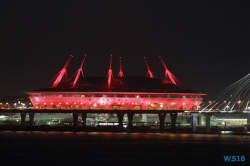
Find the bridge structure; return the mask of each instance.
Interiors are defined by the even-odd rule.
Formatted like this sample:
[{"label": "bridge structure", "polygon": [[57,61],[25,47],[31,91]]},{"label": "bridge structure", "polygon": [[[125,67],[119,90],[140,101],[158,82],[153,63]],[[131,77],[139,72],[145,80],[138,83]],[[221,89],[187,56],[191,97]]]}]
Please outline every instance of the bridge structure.
[{"label": "bridge structure", "polygon": [[[211,125],[210,124],[211,116],[215,115],[216,116],[219,114],[224,115],[227,113],[215,112],[204,112],[197,110],[188,111],[182,110],[126,110],[120,110],[114,109],[110,110],[106,109],[107,110],[92,109],[94,110],[88,109],[84,109],[86,110],[80,109],[0,109],[0,113],[2,114],[11,113],[19,113],[21,118],[21,126],[24,126],[27,115],[29,116],[29,126],[31,127],[33,126],[34,118],[37,113],[38,117],[40,113],[70,113],[72,114],[73,122],[73,126],[75,127],[79,127],[78,124],[79,116],[81,116],[82,131],[86,129],[86,122],[87,114],[90,113],[94,114],[95,113],[100,113],[117,114],[118,122],[118,127],[121,128],[123,127],[123,118],[125,114],[127,114],[128,120],[127,129],[131,129],[133,125],[133,118],[135,114],[157,114],[159,118],[160,130],[160,131],[164,131],[164,129],[165,123],[171,124],[172,128],[172,130],[176,130],[176,123],[177,115],[180,113],[185,113],[191,115],[192,119],[191,124],[193,133],[197,131],[197,122],[198,118],[205,117],[205,121],[206,131],[210,132]],[[246,112],[247,111],[239,113],[240,112],[234,112],[228,113],[232,115],[235,114],[240,114],[246,117],[247,119],[247,125],[250,125],[250,111]],[[165,122],[165,120],[167,114],[169,114],[171,121],[169,122]]]},{"label": "bridge structure", "polygon": [[[225,118],[229,116],[234,117],[241,115],[247,120],[246,125],[249,126],[250,124],[250,73],[245,76],[227,87],[223,90],[217,95],[210,100],[206,102],[201,103],[200,105],[200,109],[199,113],[194,113],[193,111],[192,115],[198,117],[205,116],[206,118],[206,125],[209,126],[210,120],[211,115],[224,119],[225,126],[226,124],[227,118]],[[193,124],[196,119],[197,118],[193,118]]]},{"label": "bridge structure", "polygon": [[117,114],[118,122],[119,123],[118,127],[122,128],[123,126],[123,118],[125,114],[127,114],[128,120],[127,128],[131,128],[133,123],[133,118],[135,114],[158,114],[158,115],[160,122],[160,130],[164,130],[164,121],[167,113],[168,114],[169,114],[171,118],[172,129],[175,129],[176,123],[177,114],[182,112],[183,114],[184,110],[114,110],[90,110],[70,109],[0,109],[0,113],[19,113],[21,118],[21,126],[24,126],[26,117],[28,114],[29,118],[29,125],[33,127],[33,123],[35,114],[46,113],[72,113],[73,119],[73,123],[74,127],[77,127],[77,124],[79,116],[81,116],[82,121],[82,129],[84,130],[86,127],[86,122],[87,114],[90,113],[100,113]]},{"label": "bridge structure", "polygon": [[217,95],[209,101],[201,104],[200,107],[201,107],[201,111],[224,112],[246,112],[250,111],[250,73],[244,77],[235,82],[223,90]]}]

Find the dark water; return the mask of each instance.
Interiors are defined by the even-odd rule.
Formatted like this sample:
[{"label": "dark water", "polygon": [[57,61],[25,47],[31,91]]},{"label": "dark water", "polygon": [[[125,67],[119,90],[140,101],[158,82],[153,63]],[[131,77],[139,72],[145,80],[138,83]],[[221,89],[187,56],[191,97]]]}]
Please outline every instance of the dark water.
[{"label": "dark water", "polygon": [[1,150],[0,157],[1,158],[0,165],[87,165],[187,165],[230,165],[230,163],[224,163],[223,155],[245,155],[245,162],[236,162],[232,165],[246,165],[250,164],[250,136],[231,135],[205,134],[190,134],[168,133],[123,133],[101,132],[48,132],[34,131],[30,132],[20,131],[16,132],[10,131],[0,131],[0,146]]}]

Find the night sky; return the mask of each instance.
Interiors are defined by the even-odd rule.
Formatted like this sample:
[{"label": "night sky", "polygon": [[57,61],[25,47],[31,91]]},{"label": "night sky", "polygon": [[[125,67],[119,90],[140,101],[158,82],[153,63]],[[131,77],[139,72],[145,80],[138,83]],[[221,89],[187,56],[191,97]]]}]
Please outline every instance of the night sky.
[{"label": "night sky", "polygon": [[169,69],[182,83],[186,87],[207,94],[212,97],[231,84],[248,74],[250,70],[249,60],[250,50],[250,1],[230,0],[222,1],[165,1],[146,0],[142,1],[109,1],[105,0],[75,1],[8,1],[0,1],[1,34],[0,61],[0,95],[19,95],[26,91],[37,89],[41,87],[47,87],[52,85],[52,78],[60,71],[71,54],[74,56],[68,68],[68,78],[72,76],[79,67],[84,55],[87,54],[86,60],[83,67],[84,76],[106,76],[108,71],[110,54],[113,54],[113,74],[117,77],[119,70],[119,57],[122,56],[123,71],[125,76],[147,76],[147,71],[143,57],[145,56],[152,71],[157,78],[164,78],[165,71],[159,59],[161,55]]}]

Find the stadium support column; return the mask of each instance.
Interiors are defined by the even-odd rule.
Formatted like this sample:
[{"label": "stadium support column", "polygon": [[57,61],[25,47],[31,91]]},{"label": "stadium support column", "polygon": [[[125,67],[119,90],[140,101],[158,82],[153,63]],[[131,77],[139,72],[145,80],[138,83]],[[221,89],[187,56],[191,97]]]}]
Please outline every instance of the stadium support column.
[{"label": "stadium support column", "polygon": [[78,117],[78,113],[73,113],[74,127],[77,127]]},{"label": "stadium support column", "polygon": [[197,116],[199,116],[199,113],[191,113],[192,119],[192,131],[195,132],[196,132],[196,126],[197,120]]},{"label": "stadium support column", "polygon": [[199,118],[199,125],[202,126],[204,125],[204,115],[201,115]]},{"label": "stadium support column", "polygon": [[35,113],[29,113],[29,120],[30,126],[33,126],[34,114]]},{"label": "stadium support column", "polygon": [[250,114],[247,114],[247,124],[249,127],[250,123]]},{"label": "stadium support column", "polygon": [[160,122],[160,129],[161,131],[164,130],[164,122],[166,115],[166,113],[158,113],[158,115]]},{"label": "stadium support column", "polygon": [[176,126],[176,123],[177,113],[170,113],[170,116],[172,124],[172,130],[174,130]]},{"label": "stadium support column", "polygon": [[86,129],[86,122],[87,114],[88,113],[84,112],[82,114],[82,128],[85,129]]},{"label": "stadium support column", "polygon": [[210,132],[210,118],[212,114],[209,114],[209,113],[205,115],[206,117],[206,131],[209,132]]},{"label": "stadium support column", "polygon": [[119,124],[119,128],[122,128],[123,126],[123,121],[124,113],[117,113],[118,120]]},{"label": "stadium support column", "polygon": [[127,126],[129,130],[132,128],[132,124],[134,113],[127,113],[128,121],[128,126]]},{"label": "stadium support column", "polygon": [[24,126],[25,123],[26,113],[20,113],[21,119],[21,126]]},{"label": "stadium support column", "polygon": [[147,122],[147,118],[146,114],[141,114],[142,116],[143,122]]}]

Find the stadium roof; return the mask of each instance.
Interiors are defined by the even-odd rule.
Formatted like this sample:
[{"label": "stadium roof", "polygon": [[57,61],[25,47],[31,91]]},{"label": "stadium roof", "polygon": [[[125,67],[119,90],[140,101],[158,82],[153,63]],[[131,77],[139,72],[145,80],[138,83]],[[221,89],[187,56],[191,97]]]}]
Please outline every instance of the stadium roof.
[{"label": "stadium roof", "polygon": [[112,83],[110,88],[108,88],[107,83],[107,77],[89,77],[79,78],[79,79],[75,87],[73,89],[72,86],[74,80],[73,78],[65,81],[61,81],[59,85],[57,87],[49,88],[41,88],[37,90],[32,90],[32,92],[133,92],[166,93],[194,93],[201,94],[190,89],[185,90],[172,83],[169,81],[156,78],[143,77],[137,76],[127,76],[125,77],[116,77],[112,78]]}]

